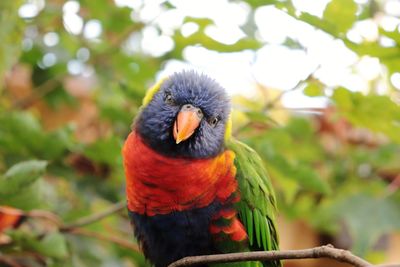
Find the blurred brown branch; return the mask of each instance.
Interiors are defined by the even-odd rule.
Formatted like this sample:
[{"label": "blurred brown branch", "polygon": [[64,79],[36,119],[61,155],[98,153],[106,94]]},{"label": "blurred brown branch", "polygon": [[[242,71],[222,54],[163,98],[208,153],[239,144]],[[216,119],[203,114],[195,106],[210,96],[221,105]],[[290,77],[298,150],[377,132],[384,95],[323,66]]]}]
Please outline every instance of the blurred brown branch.
[{"label": "blurred brown branch", "polygon": [[[308,249],[297,250],[275,251],[266,251],[248,252],[224,254],[208,255],[187,257],[179,260],[169,265],[169,267],[179,267],[196,265],[200,264],[221,263],[251,261],[268,261],[272,260],[295,259],[320,258],[330,258],[342,262],[348,263],[357,267],[362,267],[373,266],[372,264],[354,255],[349,251],[335,248],[331,245],[322,246]],[[390,267],[399,267],[400,265],[394,265]]]},{"label": "blurred brown branch", "polygon": [[[303,89],[303,86],[309,82],[310,80],[314,79],[313,76],[316,71],[320,68],[319,64],[308,76],[301,80],[294,86],[291,89],[283,91],[277,96],[273,99],[265,103],[265,105],[261,108],[260,112],[264,113],[272,109],[276,110],[279,109],[308,112],[319,112],[318,110],[302,109],[295,109],[291,108],[281,107],[278,104],[286,94],[295,91],[299,89]],[[239,127],[233,132],[233,136],[237,136],[242,130],[250,126],[251,126],[252,122],[250,119],[248,122],[244,124]]]},{"label": "blurred brown branch", "polygon": [[118,245],[121,247],[138,252],[140,252],[139,246],[125,239],[115,236],[104,235],[96,232],[80,228],[73,228],[68,231],[68,233],[76,235],[91,237],[100,240],[113,243]]},{"label": "blurred brown branch", "polygon": [[68,231],[72,229],[88,225],[98,221],[112,214],[116,213],[120,211],[126,207],[126,203],[125,201],[121,201],[111,206],[107,209],[98,213],[92,214],[86,217],[81,218],[74,222],[63,226],[59,229],[62,231]]},{"label": "blurred brown branch", "polygon": [[17,263],[14,259],[10,258],[9,257],[0,255],[0,266],[2,266],[2,264],[6,264],[6,266],[15,267],[22,267],[21,265]]},{"label": "blurred brown branch", "polygon": [[[18,215],[30,218],[46,220],[53,223],[57,227],[59,231],[66,233],[77,235],[90,237],[109,242],[113,243],[125,248],[135,251],[140,251],[138,246],[134,243],[128,241],[122,238],[115,236],[111,236],[102,234],[81,228],[85,226],[99,221],[124,209],[126,206],[126,201],[121,201],[114,204],[102,211],[81,218],[71,223],[66,224],[62,221],[58,215],[49,211],[41,210],[34,210],[27,212],[16,210],[11,211]],[[0,207],[0,211],[7,213],[12,212],[8,209]],[[7,258],[0,258],[0,263],[6,260],[10,260]],[[10,266],[15,266],[8,262],[6,263]]]}]

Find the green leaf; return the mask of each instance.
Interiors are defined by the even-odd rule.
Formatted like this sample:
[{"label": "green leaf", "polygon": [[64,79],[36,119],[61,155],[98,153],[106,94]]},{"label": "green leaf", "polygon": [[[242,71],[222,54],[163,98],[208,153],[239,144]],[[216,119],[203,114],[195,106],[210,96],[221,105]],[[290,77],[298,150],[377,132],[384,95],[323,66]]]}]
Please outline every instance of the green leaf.
[{"label": "green leaf", "polygon": [[353,102],[351,99],[351,92],[346,89],[342,87],[340,87],[335,90],[332,98],[335,102],[337,106],[344,110],[344,109],[349,110],[353,108]]},{"label": "green leaf", "polygon": [[37,237],[33,233],[29,233],[20,231],[15,231],[10,234],[14,242],[24,249],[28,250],[32,250],[37,252],[45,256],[50,257],[56,259],[65,259],[68,255],[67,243],[63,235],[58,232],[54,232],[48,233],[42,238]]},{"label": "green leaf", "polygon": [[361,194],[349,196],[336,204],[333,208],[335,210],[337,218],[343,220],[348,228],[353,239],[353,250],[356,254],[365,255],[368,249],[377,242],[382,235],[394,230],[400,230],[400,211],[397,204],[390,199],[386,198],[379,198],[361,193]]},{"label": "green leaf", "polygon": [[0,46],[0,90],[2,89],[4,78],[5,73],[16,63],[21,51],[20,43],[22,39],[23,35],[23,23],[22,19],[18,15],[18,9],[22,1],[23,0],[17,0],[13,1],[0,1],[0,41],[1,39]]},{"label": "green leaf", "polygon": [[[61,157],[66,150],[74,147],[72,128],[70,126],[60,127],[55,132],[48,133],[43,129],[38,120],[32,113],[26,112],[14,112],[10,113],[0,114],[0,125],[2,126],[0,129],[0,151],[9,158],[16,156],[27,158],[39,158],[51,160],[53,161]],[[12,160],[10,164],[14,163]]]},{"label": "green leaf", "polygon": [[313,168],[304,164],[300,164],[293,168],[294,174],[294,179],[298,180],[301,186],[302,185],[306,189],[325,194],[330,194],[331,190],[327,182],[326,183],[318,173],[313,170]]},{"label": "green leaf", "polygon": [[305,12],[303,12],[298,16],[293,15],[295,14],[290,14],[293,16],[298,19],[307,23],[328,33],[334,36],[336,36],[337,35],[335,26],[327,21],[322,19],[317,16],[315,16]]},{"label": "green leaf", "polygon": [[332,0],[327,6],[324,12],[323,17],[326,21],[334,25],[339,33],[345,33],[353,24],[356,19],[357,4],[352,0]]},{"label": "green leaf", "polygon": [[293,39],[289,37],[288,36],[282,44],[283,45],[291,49],[303,49],[303,50],[305,49],[303,45],[297,40]]},{"label": "green leaf", "polygon": [[269,166],[274,168],[275,171],[279,173],[286,179],[292,180],[297,182],[299,186],[303,187],[304,189],[325,194],[330,194],[331,190],[327,182],[323,180],[321,176],[316,172],[314,171],[312,167],[303,162],[298,164],[294,164],[289,162],[283,157],[279,155],[275,155],[275,156],[268,159]]},{"label": "green leaf", "polygon": [[395,46],[396,47],[385,47],[381,46],[381,44],[377,42],[364,42],[360,44],[357,44],[350,41],[346,39],[344,42],[347,47],[351,49],[360,56],[364,55],[368,55],[374,57],[378,57],[383,60],[394,60],[398,61],[399,56],[400,52],[400,48]]},{"label": "green leaf", "polygon": [[384,29],[380,27],[379,30],[379,32],[380,34],[385,36],[393,40],[398,44],[400,44],[400,32],[396,30],[392,31],[387,31]]},{"label": "green leaf", "polygon": [[324,89],[322,84],[317,82],[309,82],[307,86],[304,89],[304,94],[311,97],[317,96],[321,96],[324,95]]},{"label": "green leaf", "polygon": [[87,157],[95,161],[108,164],[112,166],[121,163],[121,156],[122,142],[118,137],[114,136],[106,139],[99,140],[85,148],[84,153]]},{"label": "green leaf", "polygon": [[332,99],[337,107],[341,115],[354,125],[364,127],[375,132],[379,132],[384,134],[395,142],[400,144],[400,135],[398,134],[400,130],[400,106],[391,100],[390,97],[382,95],[364,95],[358,92],[352,92],[344,88],[337,88],[333,94]]},{"label": "green leaf", "polygon": [[43,253],[43,254],[53,258],[62,259],[66,257],[67,257],[68,253],[66,241],[63,235],[57,232],[46,235],[45,238],[40,242],[40,246],[37,247],[39,251]]},{"label": "green leaf", "polygon": [[204,30],[207,26],[212,25],[214,24],[213,20],[212,20],[208,18],[200,18],[190,17],[186,17],[184,20],[185,23],[191,22],[195,23],[199,26],[199,30]]},{"label": "green leaf", "polygon": [[260,7],[260,6],[276,4],[277,1],[275,0],[247,0],[246,3],[250,5],[254,8]]},{"label": "green leaf", "polygon": [[206,35],[204,31],[200,30],[185,38],[180,32],[181,31],[176,31],[173,37],[175,44],[175,48],[170,52],[171,56],[181,58],[183,50],[187,47],[195,45],[200,45],[207,49],[216,51],[221,52],[238,52],[249,49],[255,50],[263,46],[258,40],[249,37],[245,37],[239,40],[233,44],[227,44],[221,43]]},{"label": "green leaf", "polygon": [[41,144],[42,136],[40,125],[33,115],[29,113],[18,112],[14,112],[10,114],[0,114],[0,123],[2,126],[0,129],[0,150],[4,153],[9,152],[7,153],[13,154],[15,153],[24,155],[29,154],[37,150],[37,146]]},{"label": "green leaf", "polygon": [[22,189],[27,187],[39,178],[43,174],[45,170],[47,165],[47,161],[33,160],[28,160],[30,161],[21,162],[12,166],[4,175],[4,176],[0,178],[0,195],[11,195],[15,194]]},{"label": "green leaf", "polygon": [[267,115],[265,111],[248,111],[243,113],[248,117],[249,121],[267,125],[270,126],[270,125],[277,126],[278,124],[274,119]]},{"label": "green leaf", "polygon": [[34,209],[44,209],[49,208],[50,205],[55,203],[49,203],[48,195],[45,194],[48,192],[48,187],[46,183],[45,183],[43,179],[39,179],[34,182],[28,186],[22,188],[15,194],[8,195],[4,195],[0,194],[0,204],[10,206],[17,208],[28,211]]}]

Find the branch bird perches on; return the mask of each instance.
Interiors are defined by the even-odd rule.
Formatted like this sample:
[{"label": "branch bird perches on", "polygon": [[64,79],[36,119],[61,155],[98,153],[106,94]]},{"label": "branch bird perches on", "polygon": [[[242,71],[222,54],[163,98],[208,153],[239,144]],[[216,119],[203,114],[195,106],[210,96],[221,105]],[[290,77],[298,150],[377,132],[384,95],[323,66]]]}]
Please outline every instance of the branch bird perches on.
[{"label": "branch bird perches on", "polygon": [[340,262],[344,262],[352,265],[356,267],[400,267],[400,264],[386,265],[377,265],[375,266],[363,259],[353,254],[349,251],[335,248],[331,245],[325,245],[319,247],[297,250],[275,251],[263,251],[251,252],[235,253],[223,254],[207,255],[186,257],[171,264],[167,267],[179,267],[194,266],[199,264],[222,263],[234,262],[251,261],[287,260],[298,259],[321,258],[329,258]]}]

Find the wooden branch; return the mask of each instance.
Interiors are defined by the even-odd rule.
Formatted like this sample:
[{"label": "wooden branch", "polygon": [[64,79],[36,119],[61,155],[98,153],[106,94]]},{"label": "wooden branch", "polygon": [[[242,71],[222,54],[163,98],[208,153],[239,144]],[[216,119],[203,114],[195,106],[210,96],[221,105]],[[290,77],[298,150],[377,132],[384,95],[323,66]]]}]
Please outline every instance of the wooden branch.
[{"label": "wooden branch", "polygon": [[74,222],[63,226],[59,229],[62,231],[68,231],[72,229],[88,225],[96,222],[110,215],[118,212],[122,210],[126,207],[126,201],[121,201],[111,206],[105,210],[98,213],[93,214],[86,217],[81,218]]},{"label": "wooden branch", "polygon": [[24,267],[21,265],[13,259],[5,256],[0,255],[0,264],[2,267],[4,263],[6,265],[4,266],[15,267]]},{"label": "wooden branch", "polygon": [[[305,109],[298,109],[282,107],[277,108],[277,103],[279,103],[283,97],[285,95],[290,92],[292,92],[301,88],[302,88],[302,85],[307,84],[308,81],[312,79],[314,74],[320,67],[320,65],[318,65],[307,77],[299,81],[295,86],[288,90],[283,91],[277,96],[275,98],[268,102],[262,107],[261,112],[267,112],[267,111],[272,109],[276,110],[281,109],[285,110],[298,111],[305,111]],[[250,126],[251,126],[252,121],[248,121],[248,122],[244,124],[238,128],[233,132],[233,136],[237,136],[242,130]],[[310,112],[310,109],[306,110]]]},{"label": "wooden branch", "polygon": [[308,249],[297,250],[277,251],[261,251],[237,253],[223,254],[209,255],[186,257],[171,264],[167,267],[178,267],[191,266],[200,264],[221,263],[251,261],[262,261],[299,259],[318,258],[329,258],[350,264],[356,267],[364,267],[373,266],[372,264],[356,256],[349,251],[335,248],[331,245],[322,246]]},{"label": "wooden branch", "polygon": [[138,246],[138,245],[135,244],[125,239],[115,236],[105,235],[92,231],[80,228],[74,228],[68,231],[69,235],[70,234],[85,236],[94,238],[100,240],[113,243],[118,245],[121,247],[123,247],[136,252],[141,252]]},{"label": "wooden branch", "polygon": [[[126,202],[125,200],[112,205],[104,210],[99,212],[79,219],[69,224],[64,224],[60,218],[55,214],[49,211],[41,210],[35,210],[27,212],[20,211],[19,214],[32,218],[38,218],[47,220],[53,223],[58,228],[60,232],[72,234],[77,235],[90,237],[109,242],[131,250],[136,252],[140,252],[139,247],[135,244],[124,239],[116,236],[111,236],[105,235],[92,231],[81,228],[82,227],[94,223],[103,219],[126,208]],[[0,258],[0,263],[5,260],[4,258]],[[0,212],[2,209],[0,206]]]},{"label": "wooden branch", "polygon": [[24,215],[31,218],[39,218],[44,219],[50,222],[51,222],[58,227],[60,227],[62,224],[61,219],[55,214],[49,211],[43,210],[34,210],[26,212],[25,213]]}]

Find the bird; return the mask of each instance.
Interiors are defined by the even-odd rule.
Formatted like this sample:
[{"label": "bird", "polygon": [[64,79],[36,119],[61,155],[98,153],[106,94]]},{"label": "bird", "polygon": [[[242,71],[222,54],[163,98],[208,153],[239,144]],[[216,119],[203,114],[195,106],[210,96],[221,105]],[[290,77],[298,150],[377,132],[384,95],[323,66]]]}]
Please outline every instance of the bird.
[{"label": "bird", "polygon": [[[189,256],[252,251],[279,250],[279,242],[275,219],[276,201],[272,185],[261,158],[252,148],[232,137],[231,101],[224,88],[207,75],[188,70],[175,73],[159,81],[147,91],[140,109],[132,125],[132,130],[126,138],[122,151],[126,183],[127,208],[134,233],[146,258],[154,267],[165,267],[177,260]],[[280,261],[227,263],[222,266],[260,266],[277,267],[281,266]],[[214,264],[205,266],[220,266]]]}]

